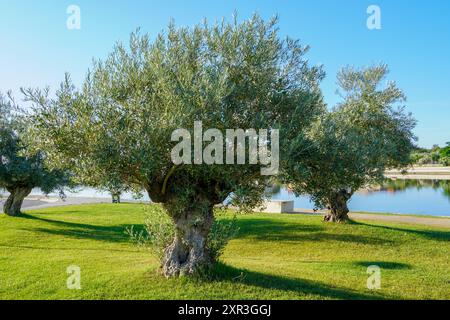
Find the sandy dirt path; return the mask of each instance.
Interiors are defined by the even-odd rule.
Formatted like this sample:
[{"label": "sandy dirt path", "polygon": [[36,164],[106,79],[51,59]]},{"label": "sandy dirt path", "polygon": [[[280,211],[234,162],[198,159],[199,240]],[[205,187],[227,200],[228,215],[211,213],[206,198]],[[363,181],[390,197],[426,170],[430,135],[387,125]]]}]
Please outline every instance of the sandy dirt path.
[{"label": "sandy dirt path", "polygon": [[435,227],[446,228],[450,229],[450,218],[448,218],[430,217],[432,218],[401,215],[390,215],[374,214],[354,213],[350,213],[350,218],[358,221],[359,220],[378,221],[398,223],[412,224],[419,225],[423,225]]},{"label": "sandy dirt path", "polygon": [[[353,212],[349,214],[351,219],[358,221],[376,221],[397,223],[429,226],[433,227],[446,228],[450,229],[450,218],[442,217],[427,217],[408,215],[394,214],[390,215],[384,214],[379,214],[363,213]],[[322,215],[326,212],[321,211],[314,213],[314,210],[299,209],[295,209],[295,214],[309,214]]]}]

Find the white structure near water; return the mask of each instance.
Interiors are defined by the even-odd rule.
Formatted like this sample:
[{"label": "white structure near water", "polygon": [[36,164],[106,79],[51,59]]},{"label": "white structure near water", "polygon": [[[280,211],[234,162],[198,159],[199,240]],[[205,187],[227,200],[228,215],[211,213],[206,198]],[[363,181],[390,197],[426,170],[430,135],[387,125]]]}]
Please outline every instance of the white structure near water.
[{"label": "white structure near water", "polygon": [[271,201],[266,201],[262,207],[258,208],[254,211],[260,212],[271,213],[293,213],[294,211],[294,201],[290,200],[269,200]]}]

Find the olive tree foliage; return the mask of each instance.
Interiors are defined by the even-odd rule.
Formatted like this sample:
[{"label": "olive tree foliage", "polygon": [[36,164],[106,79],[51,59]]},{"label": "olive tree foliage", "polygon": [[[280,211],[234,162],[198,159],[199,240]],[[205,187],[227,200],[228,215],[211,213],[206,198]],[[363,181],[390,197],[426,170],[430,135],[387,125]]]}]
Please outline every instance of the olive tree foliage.
[{"label": "olive tree foliage", "polygon": [[256,15],[252,19],[242,22],[223,22],[210,25],[206,22],[191,28],[177,28],[172,24],[154,39],[136,32],[131,35],[129,48],[119,43],[107,59],[95,63],[81,89],[77,91],[67,77],[54,99],[50,99],[39,90],[28,90],[28,98],[34,102],[35,135],[41,138],[39,146],[45,148],[53,165],[72,168],[82,180],[93,182],[108,173],[113,173],[126,183],[138,185],[145,189],[154,202],[161,203],[172,220],[175,228],[174,239],[166,249],[162,263],[165,276],[189,275],[214,262],[207,248],[207,237],[214,220],[213,207],[231,196],[234,204],[250,209],[261,202],[268,177],[261,175],[262,164],[250,164],[234,165],[216,164],[174,165],[171,159],[171,150],[178,143],[170,141],[173,130],[184,128],[192,131],[195,121],[202,121],[204,130],[217,127],[225,136],[225,129],[280,129],[280,155],[291,138],[305,131],[315,117],[323,111],[322,97],[318,85],[324,74],[319,67],[310,67],[304,56],[308,48],[291,39],[281,39],[278,34],[277,19],[266,22]]},{"label": "olive tree foliage", "polygon": [[[406,97],[394,82],[388,82],[383,86],[388,70],[386,65],[382,64],[360,69],[350,67],[344,68],[338,75],[338,83],[343,101],[331,111],[323,114],[317,122],[315,122],[307,136],[310,141],[309,157],[297,152],[294,145],[290,158],[290,164],[285,177],[297,194],[310,194],[318,208],[329,208],[329,214],[325,217],[325,221],[342,222],[348,219],[348,211],[347,203],[355,191],[370,184],[382,182],[385,170],[391,168],[402,168],[409,164],[411,151],[413,150],[415,138],[412,132],[416,122],[403,106]],[[299,155],[312,160],[307,166],[307,170],[296,167]]]},{"label": "olive tree foliage", "polygon": [[50,170],[46,168],[44,161],[45,156],[43,152],[37,151],[30,155],[27,155],[26,146],[21,138],[25,131],[24,127],[24,123],[17,114],[18,107],[15,104],[13,98],[7,98],[0,94],[0,188],[5,189],[9,192],[9,196],[3,206],[3,212],[10,216],[15,216],[20,215],[24,198],[30,194],[33,188],[39,188],[46,194],[59,189],[61,195],[63,195],[63,187],[69,184],[70,178],[66,172],[61,170]]}]

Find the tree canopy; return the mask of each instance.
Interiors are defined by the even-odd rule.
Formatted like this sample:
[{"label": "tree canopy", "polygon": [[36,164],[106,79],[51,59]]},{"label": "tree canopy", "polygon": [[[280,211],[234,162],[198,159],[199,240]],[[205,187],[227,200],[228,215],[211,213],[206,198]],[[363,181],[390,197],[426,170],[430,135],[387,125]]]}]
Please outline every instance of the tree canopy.
[{"label": "tree canopy", "polygon": [[33,188],[39,187],[45,195],[57,189],[62,193],[62,188],[69,183],[69,176],[64,170],[48,170],[45,165],[44,160],[45,156],[42,151],[37,151],[30,155],[27,155],[26,146],[21,138],[25,131],[24,124],[13,110],[16,109],[12,99],[8,99],[0,94],[0,188],[6,189],[10,194],[3,207],[4,213],[12,216],[19,215],[22,203],[25,197],[30,194]]},{"label": "tree canopy", "polygon": [[[251,208],[261,202],[268,177],[261,175],[262,163],[231,165],[217,164],[175,165],[171,159],[171,151],[175,144],[171,139],[173,131],[182,128],[192,131],[195,121],[201,121],[204,129],[214,128],[224,132],[228,129],[267,129],[270,133],[280,129],[280,154],[291,145],[289,141],[302,134],[325,108],[319,86],[323,73],[319,67],[310,66],[304,56],[309,48],[290,38],[280,39],[276,19],[266,22],[256,15],[252,19],[242,22],[223,22],[211,25],[205,22],[192,28],[178,28],[172,25],[153,40],[147,35],[133,32],[128,48],[119,43],[106,60],[95,62],[81,89],[77,91],[67,77],[53,100],[42,90],[27,90],[27,98],[34,102],[33,133],[37,140],[36,147],[46,151],[50,165],[56,168],[70,168],[85,183],[94,184],[106,175],[115,176],[129,185],[138,185],[145,189],[153,201],[162,203],[174,222],[176,229],[174,241],[167,249],[163,263],[164,273],[168,276],[195,272],[200,266],[209,264],[210,260],[205,244],[213,219],[213,207],[231,196],[235,204]],[[298,142],[297,147],[308,147]]]},{"label": "tree canopy", "polygon": [[325,218],[335,221],[347,220],[347,202],[355,191],[369,184],[383,181],[385,169],[404,167],[410,163],[410,153],[413,149],[415,138],[412,132],[416,122],[410,114],[406,113],[402,104],[405,100],[404,94],[392,81],[383,86],[382,82],[386,77],[388,70],[386,65],[381,64],[367,68],[357,69],[350,67],[344,68],[338,75],[338,83],[341,89],[343,101],[331,111],[323,114],[318,121],[314,123],[311,130],[308,134],[310,159],[307,170],[298,170],[298,157],[303,155],[293,152],[290,156],[290,164],[286,172],[287,181],[298,194],[310,194],[318,208],[328,207],[331,211],[331,215]]}]

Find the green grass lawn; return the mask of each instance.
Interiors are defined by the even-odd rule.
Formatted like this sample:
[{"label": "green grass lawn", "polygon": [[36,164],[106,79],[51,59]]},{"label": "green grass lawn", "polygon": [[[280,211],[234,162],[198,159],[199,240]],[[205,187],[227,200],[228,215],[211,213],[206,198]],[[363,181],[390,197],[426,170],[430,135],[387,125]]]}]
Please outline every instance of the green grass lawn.
[{"label": "green grass lawn", "polygon": [[[90,205],[45,209],[33,212],[19,218],[0,216],[0,298],[5,299],[374,299],[450,299],[450,231],[410,225],[398,225],[376,222],[358,222],[342,225],[324,224],[319,216],[254,214],[238,216],[239,236],[229,243],[211,280],[166,279],[158,274],[158,261],[149,250],[136,247],[124,232],[127,226],[142,224],[145,216],[143,205],[122,204],[118,205]],[[66,288],[67,268],[70,264],[81,267],[81,290],[70,290]],[[381,269],[381,290],[368,290],[366,286],[368,265],[379,265]]]}]

